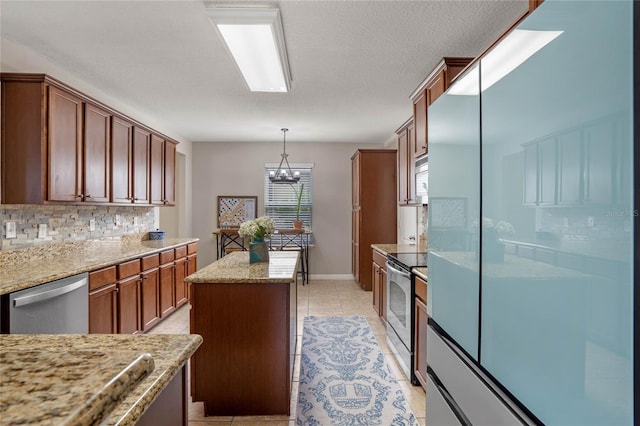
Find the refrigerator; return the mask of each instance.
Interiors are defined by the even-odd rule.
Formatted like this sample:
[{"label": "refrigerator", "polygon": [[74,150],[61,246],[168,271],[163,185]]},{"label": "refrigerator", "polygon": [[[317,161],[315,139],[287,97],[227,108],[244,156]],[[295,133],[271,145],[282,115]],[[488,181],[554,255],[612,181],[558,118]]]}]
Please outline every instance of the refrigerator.
[{"label": "refrigerator", "polygon": [[633,291],[638,279],[638,197],[637,181],[639,161],[636,110],[634,63],[638,61],[638,5],[631,1],[574,1],[546,0],[466,70],[428,110],[429,178],[428,244],[429,322],[427,341],[428,378],[426,420],[428,425],[469,424],[477,425],[524,424],[567,425],[638,425],[638,399],[634,388],[638,378],[634,338],[639,296]]}]

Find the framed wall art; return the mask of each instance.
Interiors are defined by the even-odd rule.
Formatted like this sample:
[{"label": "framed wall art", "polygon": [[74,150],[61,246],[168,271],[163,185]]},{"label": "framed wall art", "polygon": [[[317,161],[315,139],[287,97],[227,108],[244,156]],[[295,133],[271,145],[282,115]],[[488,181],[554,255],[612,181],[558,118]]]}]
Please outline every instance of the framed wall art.
[{"label": "framed wall art", "polygon": [[217,196],[217,222],[218,228],[224,228],[239,227],[242,222],[249,220],[255,219],[257,214],[257,196]]}]

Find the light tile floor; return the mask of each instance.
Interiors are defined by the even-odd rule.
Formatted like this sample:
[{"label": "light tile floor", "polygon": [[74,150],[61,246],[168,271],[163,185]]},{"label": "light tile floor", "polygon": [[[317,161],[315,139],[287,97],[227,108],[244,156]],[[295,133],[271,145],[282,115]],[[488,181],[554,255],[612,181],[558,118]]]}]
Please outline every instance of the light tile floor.
[{"label": "light tile floor", "polygon": [[[295,425],[300,359],[301,338],[304,316],[310,315],[321,316],[343,316],[360,315],[366,317],[380,346],[382,353],[410,403],[411,409],[421,425],[425,426],[425,393],[421,386],[413,386],[399,367],[386,342],[386,331],[372,307],[372,293],[363,291],[354,281],[321,281],[312,281],[306,285],[298,284],[298,334],[295,359],[293,384],[290,416],[204,417],[202,402],[189,403],[189,426],[219,426],[226,425],[241,426],[288,426]],[[149,333],[164,334],[174,334],[189,333],[189,305],[185,305],[153,329]]]}]

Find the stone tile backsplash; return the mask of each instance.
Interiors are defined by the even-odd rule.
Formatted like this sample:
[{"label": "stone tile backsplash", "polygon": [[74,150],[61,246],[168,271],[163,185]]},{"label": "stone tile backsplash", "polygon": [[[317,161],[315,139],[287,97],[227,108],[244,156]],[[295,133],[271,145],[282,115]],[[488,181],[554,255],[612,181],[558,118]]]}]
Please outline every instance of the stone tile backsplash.
[{"label": "stone tile backsplash", "polygon": [[[146,232],[156,229],[154,207],[112,206],[78,206],[56,205],[0,205],[1,243],[0,250],[9,250],[55,243],[79,241]],[[15,222],[16,238],[7,239],[5,222]],[[38,239],[38,228],[40,224],[47,224],[46,236]],[[92,218],[95,222],[95,230],[89,230]]]}]

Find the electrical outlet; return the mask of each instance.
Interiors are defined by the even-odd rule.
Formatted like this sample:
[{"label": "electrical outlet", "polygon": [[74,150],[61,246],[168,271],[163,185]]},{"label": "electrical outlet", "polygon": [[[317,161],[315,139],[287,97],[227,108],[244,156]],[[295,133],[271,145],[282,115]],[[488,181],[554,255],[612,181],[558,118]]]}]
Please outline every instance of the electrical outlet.
[{"label": "electrical outlet", "polygon": [[39,224],[38,229],[38,237],[39,239],[43,239],[46,238],[47,232],[47,225],[45,224]]},{"label": "electrical outlet", "polygon": [[15,222],[6,222],[5,225],[5,235],[7,239],[13,239],[17,237],[16,234],[16,226]]},{"label": "electrical outlet", "polygon": [[91,231],[95,231],[95,219],[90,219],[89,224],[89,230]]},{"label": "electrical outlet", "polygon": [[116,214],[115,217],[115,224],[116,226],[120,226],[121,224],[121,216],[118,214]]},{"label": "electrical outlet", "polygon": [[139,224],[139,218],[136,216],[134,216],[133,220],[133,224],[134,226],[138,226]]},{"label": "electrical outlet", "polygon": [[588,216],[588,227],[594,227],[595,223],[595,219],[594,216]]}]

